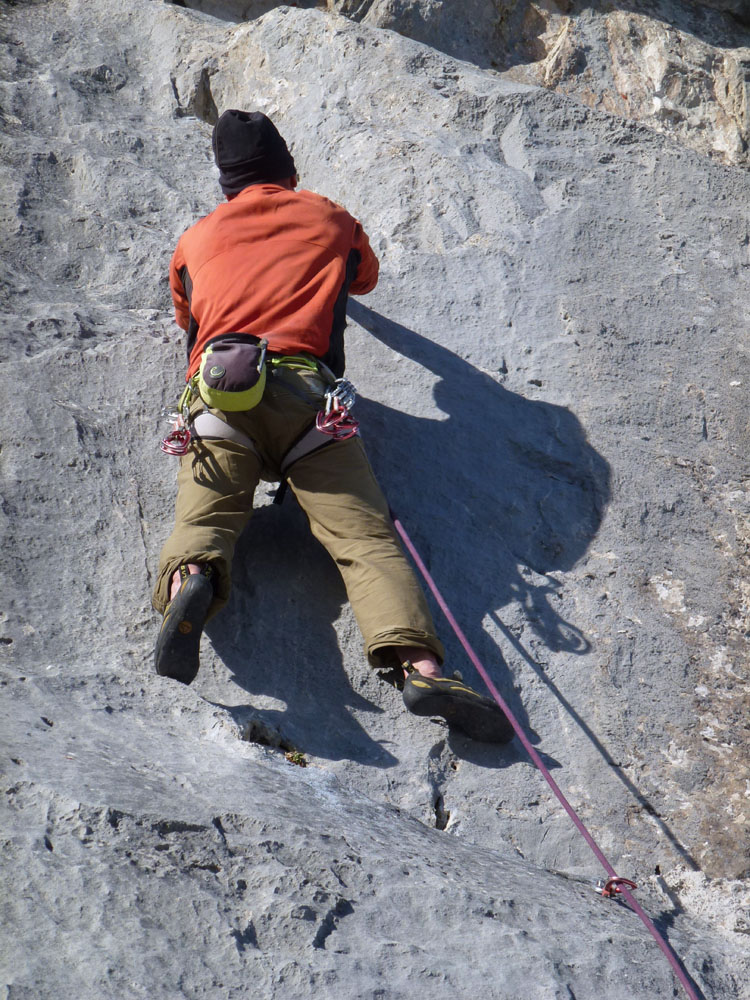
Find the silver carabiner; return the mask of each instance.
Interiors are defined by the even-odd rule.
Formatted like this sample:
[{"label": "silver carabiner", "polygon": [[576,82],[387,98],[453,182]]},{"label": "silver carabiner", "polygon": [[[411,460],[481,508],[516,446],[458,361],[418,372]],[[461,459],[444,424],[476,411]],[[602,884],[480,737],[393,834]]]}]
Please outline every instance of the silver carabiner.
[{"label": "silver carabiner", "polygon": [[336,379],[335,388],[327,390],[325,400],[326,400],[325,409],[326,414],[330,413],[332,409],[336,410],[341,409],[350,410],[353,406],[356,400],[356,388],[351,381],[345,378]]}]

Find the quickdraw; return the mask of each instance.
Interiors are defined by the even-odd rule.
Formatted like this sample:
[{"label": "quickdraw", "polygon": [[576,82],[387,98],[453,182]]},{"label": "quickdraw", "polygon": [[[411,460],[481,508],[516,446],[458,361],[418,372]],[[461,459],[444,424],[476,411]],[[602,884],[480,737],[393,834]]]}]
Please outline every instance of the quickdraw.
[{"label": "quickdraw", "polygon": [[187,454],[191,440],[191,433],[184,420],[182,414],[174,411],[169,411],[165,409],[162,414],[166,421],[171,425],[172,429],[160,442],[160,448],[166,454],[179,457]]},{"label": "quickdraw", "polygon": [[325,399],[325,409],[317,414],[315,425],[318,431],[330,436],[335,440],[345,440],[357,435],[359,428],[359,423],[349,412],[356,399],[356,388],[348,379],[336,379],[335,388],[327,391]]},{"label": "quickdraw", "polygon": [[189,410],[191,400],[196,393],[195,376],[187,384],[178,402],[176,411],[171,411],[166,408],[162,409],[162,417],[171,425],[172,429],[160,442],[160,447],[163,452],[169,455],[180,457],[187,454],[192,437],[190,429]]},{"label": "quickdraw", "polygon": [[612,876],[604,882],[600,880],[597,885],[595,891],[606,898],[613,898],[622,893],[623,886],[630,890],[634,890],[638,888],[637,884],[629,879],[617,876]]}]

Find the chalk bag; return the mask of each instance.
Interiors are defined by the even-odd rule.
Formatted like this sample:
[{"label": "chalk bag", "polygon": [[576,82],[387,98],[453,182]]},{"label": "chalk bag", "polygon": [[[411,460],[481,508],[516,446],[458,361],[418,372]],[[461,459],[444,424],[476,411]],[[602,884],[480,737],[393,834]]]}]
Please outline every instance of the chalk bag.
[{"label": "chalk bag", "polygon": [[218,338],[208,343],[203,353],[197,379],[197,387],[203,401],[210,407],[224,411],[246,411],[256,406],[262,398],[266,382],[266,370],[265,363],[267,344],[265,339],[258,341],[239,334]]}]

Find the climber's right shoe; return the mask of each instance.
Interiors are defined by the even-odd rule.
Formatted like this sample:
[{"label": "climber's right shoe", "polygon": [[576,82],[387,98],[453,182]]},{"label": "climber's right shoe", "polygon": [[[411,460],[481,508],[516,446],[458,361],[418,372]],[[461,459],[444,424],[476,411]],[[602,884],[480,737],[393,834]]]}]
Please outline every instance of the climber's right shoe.
[{"label": "climber's right shoe", "polygon": [[207,575],[200,573],[185,576],[178,592],[165,610],[163,622],[155,650],[155,667],[158,674],[172,678],[189,685],[198,674],[200,641],[203,627],[214,595],[213,585]]},{"label": "climber's right shoe", "polygon": [[513,739],[514,729],[499,705],[492,699],[485,697],[455,678],[430,678],[413,671],[405,678],[403,690],[404,704],[409,711],[419,716],[439,716],[445,719],[450,727],[460,731],[473,740],[481,742],[506,743]]}]

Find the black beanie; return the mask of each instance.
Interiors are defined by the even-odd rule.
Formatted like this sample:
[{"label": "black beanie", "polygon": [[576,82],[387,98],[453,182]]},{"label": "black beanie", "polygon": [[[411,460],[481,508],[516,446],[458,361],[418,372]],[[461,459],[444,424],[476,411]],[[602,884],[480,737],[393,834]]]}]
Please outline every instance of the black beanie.
[{"label": "black beanie", "polygon": [[213,149],[215,161],[220,171],[219,181],[225,194],[232,196],[251,184],[275,182],[296,174],[295,164],[284,140],[270,119],[260,112],[245,112],[237,110],[227,110],[220,117],[213,129]]}]

